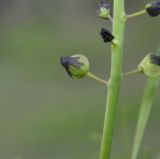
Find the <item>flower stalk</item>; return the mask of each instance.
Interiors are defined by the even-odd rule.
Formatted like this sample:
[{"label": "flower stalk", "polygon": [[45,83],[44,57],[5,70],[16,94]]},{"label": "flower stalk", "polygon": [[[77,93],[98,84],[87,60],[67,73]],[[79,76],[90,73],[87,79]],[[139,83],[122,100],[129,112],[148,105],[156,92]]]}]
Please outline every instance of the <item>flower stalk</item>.
[{"label": "flower stalk", "polygon": [[126,15],[126,19],[130,19],[138,16],[143,15],[147,13],[145,9],[143,10],[129,15]]},{"label": "flower stalk", "polygon": [[138,68],[136,69],[135,69],[131,71],[126,72],[122,74],[124,78],[124,76],[129,76],[134,75],[141,72],[141,70],[142,69]]},{"label": "flower stalk", "polygon": [[103,84],[107,85],[109,83],[107,81],[101,78],[90,72],[89,73],[88,71],[87,76]]},{"label": "flower stalk", "polygon": [[[135,136],[134,141],[133,147],[132,150],[132,154],[131,159],[136,159],[138,155],[138,154],[141,144],[143,138],[143,134],[144,134],[151,111],[153,103],[155,98],[157,87],[158,86],[160,81],[159,78],[152,78],[150,77],[147,82],[145,89],[144,94],[141,105],[138,119],[137,123]],[[160,49],[159,47],[158,54],[160,54]]]},{"label": "flower stalk", "polygon": [[116,107],[117,105],[120,88],[122,71],[122,67],[123,47],[124,35],[125,19],[124,4],[124,0],[114,0],[114,8],[113,27],[113,34],[118,42],[118,45],[115,47],[116,46],[112,45],[112,51],[111,70],[111,74],[110,79],[108,85],[108,93],[107,97],[106,110],[104,122],[103,134],[102,138],[100,155],[100,159],[109,159],[110,157],[112,144],[113,136],[113,132],[115,120],[116,112]]},{"label": "flower stalk", "polygon": [[132,151],[132,155],[131,159],[136,159],[138,154],[143,137],[144,132],[147,124],[147,120],[148,121],[152,106],[155,96],[156,90],[158,83],[158,79],[153,78],[149,78],[147,82],[143,97],[141,106],[138,119],[136,130],[134,142]]}]

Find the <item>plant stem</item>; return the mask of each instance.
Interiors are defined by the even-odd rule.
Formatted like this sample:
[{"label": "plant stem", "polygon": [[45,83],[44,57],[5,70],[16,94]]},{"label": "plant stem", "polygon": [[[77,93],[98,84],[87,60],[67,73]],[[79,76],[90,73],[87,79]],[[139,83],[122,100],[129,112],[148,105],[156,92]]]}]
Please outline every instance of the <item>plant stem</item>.
[{"label": "plant stem", "polygon": [[150,113],[151,109],[154,99],[157,85],[158,85],[158,80],[156,79],[148,79],[145,90],[144,95],[141,106],[138,119],[136,131],[134,142],[133,146],[132,155],[131,159],[136,159],[138,154],[143,136],[146,126]]},{"label": "plant stem", "polygon": [[129,15],[126,15],[126,18],[129,19],[136,17],[141,15],[146,14],[146,10],[143,10]]},{"label": "plant stem", "polygon": [[[140,109],[137,125],[136,130],[134,142],[132,150],[132,154],[131,159],[136,159],[138,154],[138,152],[140,148],[143,137],[143,133],[144,134],[148,119],[149,119],[149,117],[154,100],[156,93],[156,89],[159,83],[159,79],[155,78],[149,78],[147,82],[143,97],[142,102]],[[160,49],[159,47],[158,53],[160,54]]]},{"label": "plant stem", "polygon": [[[105,80],[90,72],[89,73],[88,71],[87,76],[103,84],[108,85],[108,81]],[[133,75],[140,72],[142,70],[138,69],[133,70],[128,72],[126,72],[122,74],[124,76],[122,77]]]},{"label": "plant stem", "polygon": [[109,83],[105,80],[104,80],[90,72],[88,72],[87,75],[88,76],[93,79],[97,81],[106,85]]},{"label": "plant stem", "polygon": [[[89,73],[88,71],[87,76],[103,84],[108,85],[108,81],[105,80],[90,72]],[[127,76],[133,75],[140,72],[142,70],[138,69],[133,70],[128,72],[126,72],[122,74],[124,76],[122,77]]]},{"label": "plant stem", "polygon": [[124,6],[124,0],[114,0],[114,13],[113,30],[113,34],[117,40],[118,41],[118,45],[116,48],[113,44],[112,47],[112,55],[111,72],[111,76],[108,85],[108,93],[107,98],[106,111],[105,115],[103,133],[101,146],[100,159],[109,159],[110,157],[112,144],[113,136],[113,132],[115,120],[116,112],[116,107],[118,100],[119,93],[121,81],[122,69],[123,46],[124,36],[125,19]]},{"label": "plant stem", "polygon": [[133,75],[137,73],[141,72],[141,69],[137,68],[137,69],[127,72],[123,73],[123,76],[128,76]]}]

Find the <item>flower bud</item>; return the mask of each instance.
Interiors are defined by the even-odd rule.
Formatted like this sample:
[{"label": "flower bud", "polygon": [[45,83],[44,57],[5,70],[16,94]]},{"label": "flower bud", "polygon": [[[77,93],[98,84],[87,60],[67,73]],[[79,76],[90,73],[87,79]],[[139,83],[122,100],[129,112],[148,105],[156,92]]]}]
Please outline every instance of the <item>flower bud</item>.
[{"label": "flower bud", "polygon": [[160,13],[160,0],[159,0],[152,2],[146,5],[146,7],[145,7],[148,14],[153,17],[158,16]]},{"label": "flower bud", "polygon": [[101,1],[100,1],[98,6],[98,10],[97,13],[98,11],[98,16],[104,19],[109,19],[110,15],[110,9],[111,5],[107,3],[103,0]]},{"label": "flower bud", "polygon": [[60,62],[65,69],[69,76],[74,79],[80,79],[82,78],[88,73],[89,69],[89,62],[87,58],[88,57],[83,56],[85,55],[78,54],[76,55],[64,57],[61,57],[60,60]]},{"label": "flower bud", "polygon": [[113,42],[111,41],[115,38],[114,37],[109,31],[104,28],[102,28],[100,34],[102,38],[105,43],[109,42]]},{"label": "flower bud", "polygon": [[160,56],[158,56],[152,53],[151,53],[146,56],[144,58],[141,62],[138,67],[141,71],[143,73],[149,77],[159,77],[160,75]]}]

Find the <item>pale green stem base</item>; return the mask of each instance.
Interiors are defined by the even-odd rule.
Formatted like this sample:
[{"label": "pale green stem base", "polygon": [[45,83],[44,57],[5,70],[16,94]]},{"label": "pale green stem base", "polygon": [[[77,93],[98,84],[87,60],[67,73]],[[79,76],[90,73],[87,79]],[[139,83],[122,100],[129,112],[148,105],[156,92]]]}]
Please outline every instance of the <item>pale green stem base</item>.
[{"label": "pale green stem base", "polygon": [[146,10],[143,10],[129,15],[126,15],[126,19],[130,19],[138,16],[143,15],[147,13]]}]

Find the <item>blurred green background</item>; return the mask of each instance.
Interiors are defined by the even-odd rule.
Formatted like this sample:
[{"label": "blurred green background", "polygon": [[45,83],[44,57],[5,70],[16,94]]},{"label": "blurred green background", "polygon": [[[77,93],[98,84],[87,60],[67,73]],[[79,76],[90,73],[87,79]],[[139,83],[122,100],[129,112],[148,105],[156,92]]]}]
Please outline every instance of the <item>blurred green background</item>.
[{"label": "blurred green background", "polygon": [[[104,86],[87,78],[80,80],[71,80],[67,75],[62,67],[59,63],[60,56],[71,55],[79,53],[85,54],[89,58],[91,65],[91,71],[104,78],[108,78],[110,70],[110,46],[103,43],[99,33],[102,26],[111,30],[111,22],[99,19],[96,14],[97,4],[97,0],[56,0],[0,0],[0,27],[1,31],[0,54],[0,137],[0,159],[97,159],[99,154],[100,146],[100,139],[102,131],[105,110],[106,90]],[[122,84],[120,98],[117,110],[117,119],[114,134],[112,157],[114,159],[128,159],[131,151],[139,107],[145,84],[147,78],[142,75],[138,75],[124,80]],[[124,63],[123,71],[127,71],[135,68],[146,54],[155,51],[159,44],[159,38],[160,16],[155,18],[145,15],[131,20],[127,22],[125,36]],[[159,106],[160,99],[157,98],[155,102],[144,138],[139,158],[150,159],[160,159],[160,142],[159,138],[160,130],[159,124],[160,104]],[[131,13],[141,10],[149,0],[134,1],[126,0],[126,12]],[[159,97],[160,92],[158,89],[157,96]]]}]

